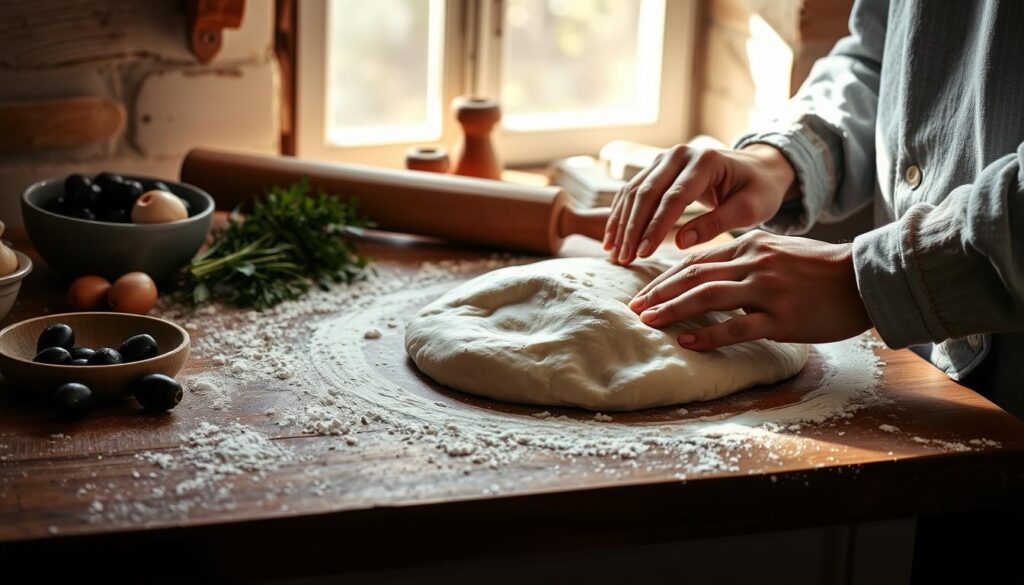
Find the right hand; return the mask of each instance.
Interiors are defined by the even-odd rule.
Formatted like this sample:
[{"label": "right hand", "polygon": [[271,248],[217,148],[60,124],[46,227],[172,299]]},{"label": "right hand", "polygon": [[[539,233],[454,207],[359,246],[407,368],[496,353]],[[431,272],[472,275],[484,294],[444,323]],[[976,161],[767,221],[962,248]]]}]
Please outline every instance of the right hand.
[{"label": "right hand", "polygon": [[763,144],[753,144],[741,150],[698,150],[685,145],[678,145],[658,156],[653,163],[630,180],[616,195],[606,227],[603,245],[613,261],[627,266],[637,258],[650,256],[665,238],[689,204],[698,201],[710,207],[710,211],[693,219],[681,227],[676,235],[676,243],[681,249],[705,242],[726,231],[760,224],[774,216],[786,199],[799,196],[793,168],[779,149]]}]

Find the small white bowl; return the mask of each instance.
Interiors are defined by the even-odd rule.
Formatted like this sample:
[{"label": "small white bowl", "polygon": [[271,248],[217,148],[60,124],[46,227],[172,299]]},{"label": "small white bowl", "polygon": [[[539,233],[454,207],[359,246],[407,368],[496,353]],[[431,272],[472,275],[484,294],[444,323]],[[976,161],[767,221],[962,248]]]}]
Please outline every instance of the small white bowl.
[{"label": "small white bowl", "polygon": [[11,309],[15,301],[20,290],[22,281],[31,273],[33,266],[30,258],[26,255],[16,250],[14,250],[18,262],[18,266],[16,270],[10,274],[0,277],[0,319],[5,318]]}]

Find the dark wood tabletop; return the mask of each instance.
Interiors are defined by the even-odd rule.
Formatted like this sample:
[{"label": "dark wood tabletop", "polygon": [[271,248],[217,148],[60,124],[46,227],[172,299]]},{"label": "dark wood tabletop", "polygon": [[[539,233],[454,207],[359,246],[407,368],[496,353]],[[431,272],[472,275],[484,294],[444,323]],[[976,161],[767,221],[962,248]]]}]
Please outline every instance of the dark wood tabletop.
[{"label": "dark wood tabletop", "polygon": [[[422,435],[405,434],[370,424],[357,435],[321,435],[285,424],[273,414],[286,411],[299,394],[275,379],[238,382],[229,406],[216,406],[192,392],[167,416],[147,416],[131,401],[103,407],[74,425],[54,420],[44,407],[24,401],[8,387],[0,403],[0,553],[9,568],[44,553],[61,560],[49,569],[95,571],[97,557],[125,571],[151,569],[159,557],[159,575],[198,574],[256,578],[405,566],[421,563],[491,558],[550,550],[571,550],[1000,506],[1024,488],[1024,424],[977,394],[957,384],[911,352],[872,348],[883,363],[874,399],[845,417],[758,429],[762,440],[716,445],[714,433],[704,433],[699,453],[717,456],[718,466],[654,448],[643,454],[574,454],[525,449],[506,461],[474,463],[457,454],[441,452]],[[813,349],[806,368],[793,379],[711,402],[618,415],[605,425],[671,430],[755,411],[763,419],[803,403],[830,378],[824,350]],[[208,423],[221,427],[238,423],[287,448],[292,457],[275,469],[216,479],[205,491],[176,491],[199,472],[195,466],[154,464],[161,453],[178,457],[189,433]],[[367,364],[382,364],[375,379],[437,405],[439,420],[460,414],[463,426],[477,420],[534,422],[542,408],[501,404],[441,388],[421,376],[404,356],[400,335],[391,334],[361,347]],[[425,261],[487,258],[491,252],[452,248],[437,243],[380,238],[362,243],[384,276],[415,275]],[[63,311],[66,284],[33,253],[36,267],[4,325],[39,314]],[[546,424],[587,422],[580,432],[599,427],[589,412],[550,408]],[[184,378],[226,367],[197,350],[183,372]],[[574,239],[563,255],[597,255],[596,244]],[[367,387],[342,389],[367,395],[379,390]],[[206,334],[198,315],[194,342]],[[27,241],[14,235],[17,247],[32,252]],[[402,424],[400,411],[394,411],[389,424]],[[399,321],[412,309],[395,309]]]}]

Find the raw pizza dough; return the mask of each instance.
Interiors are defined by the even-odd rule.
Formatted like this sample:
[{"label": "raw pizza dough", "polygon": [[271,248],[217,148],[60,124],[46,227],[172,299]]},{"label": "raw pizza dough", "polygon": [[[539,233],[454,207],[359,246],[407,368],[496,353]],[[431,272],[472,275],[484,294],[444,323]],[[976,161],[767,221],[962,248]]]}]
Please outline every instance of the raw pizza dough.
[{"label": "raw pizza dough", "polygon": [[[405,343],[408,354],[422,371],[440,383],[462,391],[505,401],[554,406],[577,406],[593,410],[620,411],[714,399],[754,385],[775,382],[795,375],[807,361],[807,346],[761,340],[701,353],[681,348],[676,339],[686,327],[679,325],[660,330],[646,326],[625,303],[668,265],[655,261],[644,261],[625,268],[598,258],[576,258],[551,260],[493,271],[460,285],[421,310],[407,326]],[[692,323],[720,322],[731,316],[726,313],[710,313]]]}]

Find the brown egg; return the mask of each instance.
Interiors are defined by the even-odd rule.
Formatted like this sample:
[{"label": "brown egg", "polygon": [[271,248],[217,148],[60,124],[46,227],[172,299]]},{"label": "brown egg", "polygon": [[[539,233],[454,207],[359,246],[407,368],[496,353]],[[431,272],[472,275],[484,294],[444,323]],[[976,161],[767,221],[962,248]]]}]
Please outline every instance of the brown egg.
[{"label": "brown egg", "polygon": [[69,288],[68,301],[74,310],[85,311],[96,310],[104,307],[108,292],[111,287],[111,283],[100,276],[89,275],[80,277],[73,282]]},{"label": "brown egg", "polygon": [[144,193],[137,199],[131,213],[132,223],[164,223],[182,220],[188,218],[188,212],[180,198],[170,192],[159,190],[152,190]]},{"label": "brown egg", "polygon": [[125,313],[146,314],[152,309],[157,300],[158,292],[154,281],[146,274],[142,272],[131,272],[119,277],[110,288],[107,295],[108,304],[112,310]]}]

